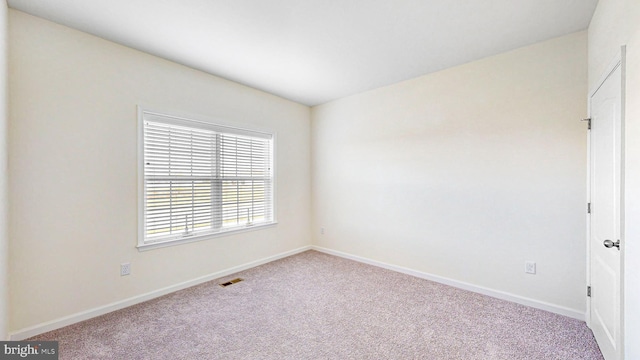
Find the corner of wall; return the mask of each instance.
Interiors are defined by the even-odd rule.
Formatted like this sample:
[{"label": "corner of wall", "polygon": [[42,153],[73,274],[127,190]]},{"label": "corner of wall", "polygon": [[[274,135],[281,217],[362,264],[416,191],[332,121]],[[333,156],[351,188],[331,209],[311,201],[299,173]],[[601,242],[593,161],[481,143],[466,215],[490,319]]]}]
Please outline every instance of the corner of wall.
[{"label": "corner of wall", "polygon": [[310,148],[310,208],[309,212],[310,220],[310,245],[314,246],[318,244],[318,235],[320,231],[320,226],[318,222],[316,207],[318,200],[315,193],[316,165],[317,160],[315,155],[316,145],[316,127],[317,119],[316,115],[318,106],[314,106],[310,108],[309,116],[310,120],[310,142],[309,140]]},{"label": "corner of wall", "polygon": [[7,229],[8,225],[7,216],[7,179],[8,175],[7,166],[7,109],[8,105],[7,98],[7,35],[8,31],[7,26],[7,16],[8,9],[6,1],[2,1],[0,5],[0,264],[2,264],[0,270],[0,340],[8,339],[8,320],[9,316],[8,297],[8,233]]}]

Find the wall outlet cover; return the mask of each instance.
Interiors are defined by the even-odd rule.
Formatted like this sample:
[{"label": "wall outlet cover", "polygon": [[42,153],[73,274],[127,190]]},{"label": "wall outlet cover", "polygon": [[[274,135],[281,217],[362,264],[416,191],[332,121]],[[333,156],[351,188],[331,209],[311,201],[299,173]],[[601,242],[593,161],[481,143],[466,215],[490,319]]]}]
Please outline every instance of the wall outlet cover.
[{"label": "wall outlet cover", "polygon": [[120,269],[120,275],[123,276],[130,275],[131,271],[131,264],[129,263],[122,263]]},{"label": "wall outlet cover", "polygon": [[532,274],[536,274],[536,263],[531,261],[526,261],[525,264],[525,273]]}]

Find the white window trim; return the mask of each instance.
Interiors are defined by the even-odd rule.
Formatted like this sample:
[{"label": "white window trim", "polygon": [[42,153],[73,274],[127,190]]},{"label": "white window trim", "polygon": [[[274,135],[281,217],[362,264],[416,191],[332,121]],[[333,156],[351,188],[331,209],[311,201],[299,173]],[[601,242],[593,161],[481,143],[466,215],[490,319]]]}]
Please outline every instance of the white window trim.
[{"label": "white window trim", "polygon": [[[259,230],[273,227],[277,225],[277,166],[276,162],[277,156],[277,135],[275,131],[254,126],[241,125],[220,119],[174,111],[169,111],[137,105],[138,119],[138,161],[137,165],[138,171],[138,239],[137,250],[143,251],[200,241],[226,236]],[[272,141],[272,187],[272,221],[262,224],[257,224],[241,228],[220,231],[215,233],[196,235],[184,238],[177,238],[154,242],[145,243],[144,225],[145,221],[145,201],[144,197],[145,191],[144,164],[144,118],[145,114],[172,118],[178,124],[184,122],[196,122],[209,129],[217,131],[227,129],[234,133],[246,132],[249,134],[262,133],[271,137]]]}]

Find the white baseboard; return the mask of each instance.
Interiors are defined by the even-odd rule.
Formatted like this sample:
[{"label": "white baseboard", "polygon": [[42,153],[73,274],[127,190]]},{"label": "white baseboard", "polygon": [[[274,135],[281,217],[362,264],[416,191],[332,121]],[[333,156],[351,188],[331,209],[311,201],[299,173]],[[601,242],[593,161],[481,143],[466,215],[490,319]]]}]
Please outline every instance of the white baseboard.
[{"label": "white baseboard", "polygon": [[439,276],[350,254],[313,245],[302,247],[210,274],[191,280],[102,306],[23,329],[9,334],[9,339],[15,341],[21,340],[83,321],[134,305],[174,292],[239,272],[312,249],[321,252],[402,273],[470,291],[555,313],[584,321],[585,313],[572,309],[524,297]]},{"label": "white baseboard", "polygon": [[278,254],[220,271],[174,285],[143,294],[102,306],[71,315],[51,321],[43,323],[14,332],[10,333],[10,340],[16,341],[25,339],[99,316],[159,297],[171,293],[226,276],[293,255],[312,249],[310,245]]},{"label": "white baseboard", "polygon": [[545,302],[513,294],[447,278],[403,267],[382,262],[314,245],[310,247],[314,250],[371,265],[406,274],[458,288],[478,293],[500,299],[543,310],[569,317],[583,321],[585,321],[585,313],[577,310]]}]

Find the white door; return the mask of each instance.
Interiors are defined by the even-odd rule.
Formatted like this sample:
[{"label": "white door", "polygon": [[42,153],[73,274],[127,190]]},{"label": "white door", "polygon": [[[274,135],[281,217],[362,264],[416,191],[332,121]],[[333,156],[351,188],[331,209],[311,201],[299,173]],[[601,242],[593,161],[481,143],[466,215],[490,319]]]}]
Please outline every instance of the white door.
[{"label": "white door", "polygon": [[622,70],[619,64],[591,97],[590,106],[591,121],[590,142],[590,192],[591,206],[589,247],[590,251],[590,282],[591,286],[590,325],[605,359],[610,360],[620,360],[622,355],[622,308],[620,232],[621,228],[621,145]]}]

